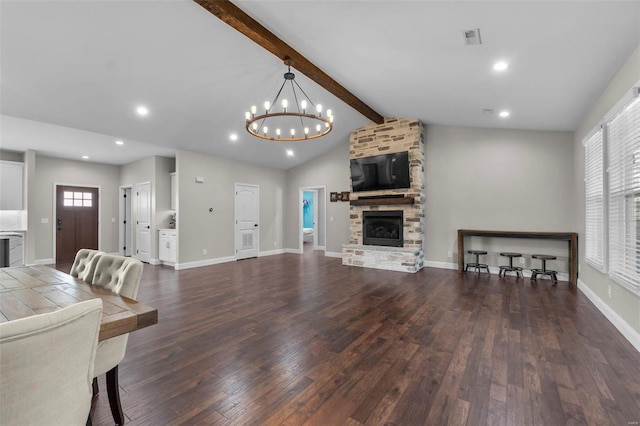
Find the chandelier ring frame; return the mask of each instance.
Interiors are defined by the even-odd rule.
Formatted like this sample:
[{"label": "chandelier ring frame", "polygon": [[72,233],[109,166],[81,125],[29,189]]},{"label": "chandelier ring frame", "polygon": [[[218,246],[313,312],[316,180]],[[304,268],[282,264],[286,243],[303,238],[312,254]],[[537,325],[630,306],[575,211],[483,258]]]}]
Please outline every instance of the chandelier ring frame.
[{"label": "chandelier ring frame", "polygon": [[[254,116],[246,121],[246,130],[252,135],[265,140],[271,140],[281,142],[291,142],[309,140],[321,137],[326,135],[333,129],[333,123],[329,117],[324,117],[312,114],[303,113],[292,111],[285,112],[280,112],[268,113],[256,116]],[[272,136],[259,133],[260,127],[255,130],[252,128],[252,124],[262,120],[279,116],[294,117],[307,118],[321,122],[326,124],[325,128],[323,131],[312,134],[292,137],[276,136]]]}]

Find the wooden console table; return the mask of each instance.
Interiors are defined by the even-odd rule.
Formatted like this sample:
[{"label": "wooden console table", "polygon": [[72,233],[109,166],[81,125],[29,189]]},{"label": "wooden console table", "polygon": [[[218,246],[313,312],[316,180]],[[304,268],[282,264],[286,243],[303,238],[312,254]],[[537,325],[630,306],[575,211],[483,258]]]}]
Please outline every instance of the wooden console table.
[{"label": "wooden console table", "polygon": [[464,237],[469,236],[474,236],[500,238],[540,239],[558,240],[567,241],[568,245],[569,281],[571,284],[576,285],[578,276],[578,234],[573,232],[531,232],[509,231],[474,230],[458,229],[458,272],[463,272],[464,268]]}]

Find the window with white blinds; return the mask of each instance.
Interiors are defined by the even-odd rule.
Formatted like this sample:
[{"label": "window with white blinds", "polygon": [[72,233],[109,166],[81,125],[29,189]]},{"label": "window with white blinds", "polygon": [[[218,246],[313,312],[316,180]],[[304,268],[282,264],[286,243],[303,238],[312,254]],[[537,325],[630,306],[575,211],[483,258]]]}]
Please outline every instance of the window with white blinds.
[{"label": "window with white blinds", "polygon": [[585,260],[593,266],[601,271],[605,270],[605,210],[604,161],[603,130],[599,129],[590,137],[584,141],[585,153],[585,210],[586,222],[585,245]]},{"label": "window with white blinds", "polygon": [[606,124],[608,150],[608,177],[609,187],[608,191],[609,207],[608,217],[609,223],[609,274],[611,278],[636,291],[640,291],[640,248],[639,244],[640,228],[640,99],[636,95],[633,100],[625,106],[612,118]]}]

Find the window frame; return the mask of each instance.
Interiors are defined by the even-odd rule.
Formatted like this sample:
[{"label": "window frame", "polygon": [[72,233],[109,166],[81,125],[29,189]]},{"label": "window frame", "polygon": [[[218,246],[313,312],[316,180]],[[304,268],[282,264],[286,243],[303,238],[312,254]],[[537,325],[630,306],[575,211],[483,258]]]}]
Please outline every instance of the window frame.
[{"label": "window frame", "polygon": [[[640,89],[636,86],[606,115],[604,128],[606,137],[607,172],[606,193],[609,200],[606,226],[608,230],[608,274],[611,279],[636,294],[640,295],[640,247],[639,242],[640,212],[638,204],[640,200],[640,182],[638,178],[640,171],[640,124],[635,119],[622,116],[627,113],[640,115]],[[619,127],[612,130],[613,125],[621,125],[616,120],[624,120],[621,131]],[[626,128],[630,124],[632,128]]]},{"label": "window frame", "polygon": [[[608,257],[608,211],[607,182],[605,170],[606,158],[606,133],[602,122],[583,139],[583,144],[585,152],[585,243],[585,262],[594,268],[604,273],[607,273]],[[590,225],[592,221],[597,228],[595,235]],[[589,214],[595,211],[599,212],[593,217]],[[594,252],[598,255],[592,256]]]}]

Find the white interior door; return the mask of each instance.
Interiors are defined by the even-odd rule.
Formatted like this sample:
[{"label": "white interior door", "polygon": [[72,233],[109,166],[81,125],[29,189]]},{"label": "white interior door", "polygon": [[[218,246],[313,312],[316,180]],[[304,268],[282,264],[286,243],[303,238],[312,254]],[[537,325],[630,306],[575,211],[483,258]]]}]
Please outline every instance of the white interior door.
[{"label": "white interior door", "polygon": [[235,228],[236,260],[253,257],[257,257],[259,252],[259,188],[257,185],[235,184]]},{"label": "white interior door", "polygon": [[137,191],[137,211],[136,234],[136,256],[140,261],[150,263],[151,231],[151,195],[150,190],[151,184],[149,182],[145,183],[137,184],[136,193]]}]

